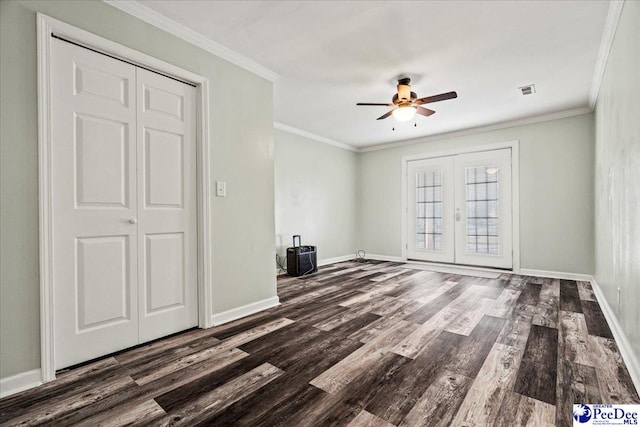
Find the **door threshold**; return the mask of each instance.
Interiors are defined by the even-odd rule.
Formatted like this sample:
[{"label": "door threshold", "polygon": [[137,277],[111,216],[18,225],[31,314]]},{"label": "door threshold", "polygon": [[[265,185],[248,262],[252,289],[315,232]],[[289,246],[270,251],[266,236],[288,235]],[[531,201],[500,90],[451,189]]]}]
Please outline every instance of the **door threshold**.
[{"label": "door threshold", "polygon": [[501,269],[453,264],[447,264],[427,262],[414,260],[406,260],[404,268],[410,268],[420,270],[432,271],[486,278],[495,279],[504,273],[513,274],[512,270]]}]

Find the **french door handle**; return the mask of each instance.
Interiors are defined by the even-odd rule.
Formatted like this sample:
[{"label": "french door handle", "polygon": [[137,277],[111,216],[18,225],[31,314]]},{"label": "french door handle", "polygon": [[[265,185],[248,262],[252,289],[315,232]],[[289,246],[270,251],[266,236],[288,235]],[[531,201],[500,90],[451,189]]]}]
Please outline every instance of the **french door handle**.
[{"label": "french door handle", "polygon": [[461,221],[461,213],[459,207],[457,210],[456,208],[455,219],[457,221]]},{"label": "french door handle", "polygon": [[137,224],[138,221],[137,218],[131,218],[130,220],[129,218],[129,223],[132,224]]}]

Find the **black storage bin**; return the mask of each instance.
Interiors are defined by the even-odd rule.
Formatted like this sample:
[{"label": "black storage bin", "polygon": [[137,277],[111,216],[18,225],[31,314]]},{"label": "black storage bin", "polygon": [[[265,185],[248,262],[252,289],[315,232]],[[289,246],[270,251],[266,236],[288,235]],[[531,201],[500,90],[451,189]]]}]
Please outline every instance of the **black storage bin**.
[{"label": "black storage bin", "polygon": [[[313,273],[317,271],[317,250],[316,246],[301,246],[301,235],[293,235],[293,247],[287,248],[287,273],[291,276],[300,276]],[[298,244],[296,247],[296,237],[298,240]]]}]

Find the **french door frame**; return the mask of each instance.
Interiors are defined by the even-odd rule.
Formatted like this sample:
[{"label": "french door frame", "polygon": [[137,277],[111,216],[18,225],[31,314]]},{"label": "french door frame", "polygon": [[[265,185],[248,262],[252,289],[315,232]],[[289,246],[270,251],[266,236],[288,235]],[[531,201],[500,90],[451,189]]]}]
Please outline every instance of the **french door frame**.
[{"label": "french door frame", "polygon": [[[472,153],[511,148],[512,188],[512,192],[511,196],[512,204],[512,237],[513,265],[511,270],[516,274],[520,272],[520,247],[519,194],[519,140],[505,142],[472,146],[443,151],[431,152],[421,154],[402,157],[402,187],[401,191],[402,197],[401,228],[401,261],[408,261],[408,214],[409,210],[408,203],[408,163],[412,161],[428,159]],[[468,266],[463,267],[486,270],[492,268]],[[439,263],[424,261],[419,262],[423,264],[427,264],[438,265]]]},{"label": "french door frame", "polygon": [[38,12],[37,17],[38,94],[39,200],[40,301],[41,365],[42,382],[48,382],[55,379],[53,274],[53,249],[51,165],[51,81],[50,77],[51,39],[53,34],[84,47],[159,73],[194,86],[196,90],[196,158],[197,260],[198,325],[202,329],[212,327],[211,252],[212,237],[210,183],[211,170],[209,132],[209,80],[204,77],[50,17]]}]

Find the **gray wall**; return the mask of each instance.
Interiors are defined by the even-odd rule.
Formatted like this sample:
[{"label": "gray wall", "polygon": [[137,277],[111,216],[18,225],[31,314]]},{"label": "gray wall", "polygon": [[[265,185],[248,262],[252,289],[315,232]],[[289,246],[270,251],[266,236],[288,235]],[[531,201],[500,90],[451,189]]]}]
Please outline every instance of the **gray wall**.
[{"label": "gray wall", "polygon": [[357,239],[357,153],[315,141],[287,132],[275,130],[275,196],[276,244],[279,255],[285,255],[287,246],[291,246],[292,234],[302,234],[303,244],[312,244],[318,246],[318,261],[355,253]]},{"label": "gray wall", "polygon": [[37,105],[36,76],[36,10],[43,13],[209,78],[210,82],[210,130],[212,170],[212,181],[223,180],[227,182],[228,197],[212,199],[213,268],[212,289],[214,314],[276,295],[274,257],[273,107],[272,83],[265,80],[99,1],[1,1],[0,6],[1,119],[0,185],[0,378],[38,368],[40,363],[38,224]]},{"label": "gray wall", "polygon": [[363,153],[360,159],[360,187],[359,246],[365,249],[367,253],[399,257],[401,253],[401,160],[404,156],[448,150],[455,148],[518,140],[520,141],[520,236],[521,268],[589,274],[593,272],[593,169],[594,155],[593,114],[578,116],[468,135],[417,143],[401,147]]},{"label": "gray wall", "polygon": [[[640,359],[640,313],[638,306],[640,297],[640,2],[626,1],[623,8],[606,68],[595,111],[596,146],[595,165],[595,278],[630,341],[636,356]],[[617,292],[618,286],[620,290],[619,299]]]}]

